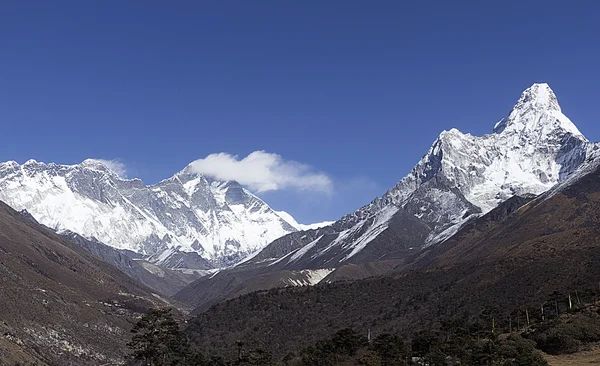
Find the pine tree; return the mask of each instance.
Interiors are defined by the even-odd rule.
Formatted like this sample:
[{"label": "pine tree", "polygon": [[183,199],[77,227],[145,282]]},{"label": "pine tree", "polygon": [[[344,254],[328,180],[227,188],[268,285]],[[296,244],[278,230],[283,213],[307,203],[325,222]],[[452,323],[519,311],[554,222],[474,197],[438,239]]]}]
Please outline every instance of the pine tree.
[{"label": "pine tree", "polygon": [[171,309],[168,308],[164,309],[150,309],[147,315],[143,316],[135,325],[131,332],[133,333],[132,341],[127,345],[132,351],[130,358],[130,365],[149,366],[182,366],[187,364],[186,359],[190,354],[190,349],[185,337],[179,328],[171,313]]},{"label": "pine tree", "polygon": [[371,346],[372,349],[377,352],[381,359],[381,364],[385,366],[390,365],[405,365],[404,359],[406,356],[406,349],[403,340],[400,336],[384,333],[375,338]]}]

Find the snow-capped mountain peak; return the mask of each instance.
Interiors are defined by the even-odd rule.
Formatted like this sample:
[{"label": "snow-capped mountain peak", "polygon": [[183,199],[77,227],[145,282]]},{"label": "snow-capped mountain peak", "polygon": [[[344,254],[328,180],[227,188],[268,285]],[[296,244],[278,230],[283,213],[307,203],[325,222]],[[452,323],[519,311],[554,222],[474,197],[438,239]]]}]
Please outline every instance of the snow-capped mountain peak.
[{"label": "snow-capped mountain peak", "polygon": [[538,194],[548,189],[571,172],[583,161],[590,144],[573,123],[562,113],[555,94],[547,84],[534,84],[523,93],[507,117],[495,126],[494,133],[480,137],[462,133],[455,129],[442,132],[429,151],[417,165],[411,174],[400,182],[408,182],[417,178],[413,184],[422,184],[432,177],[440,174],[461,192],[468,201],[487,212],[498,204],[512,195],[530,193]]},{"label": "snow-capped mountain peak", "polygon": [[[453,128],[442,131],[426,153],[408,175],[382,197],[342,220],[353,217],[352,222],[358,217],[364,217],[386,205],[390,204],[403,207],[421,218],[426,218],[434,228],[434,233],[443,231],[457,223],[463,222],[462,218],[467,212],[474,213],[478,210],[484,214],[513,195],[530,193],[537,194],[544,192],[565,177],[584,161],[590,144],[573,123],[562,112],[555,94],[547,83],[534,84],[523,92],[507,117],[494,126],[494,133],[478,137]],[[440,238],[434,235],[429,240],[434,241]]]},{"label": "snow-capped mountain peak", "polygon": [[531,87],[527,88],[521,95],[515,107],[516,108],[520,108],[524,106],[531,106],[538,109],[561,111],[556,95],[547,83],[534,83]]},{"label": "snow-capped mountain peak", "polygon": [[[295,266],[305,263],[311,266],[326,265],[352,260],[370,260],[389,257],[412,247],[432,245],[450,237],[466,222],[487,212],[514,195],[540,194],[563,181],[585,161],[593,146],[562,112],[555,94],[547,84],[534,84],[523,92],[507,117],[496,124],[492,133],[480,137],[464,133],[454,128],[442,132],[408,175],[382,196],[356,211],[341,218],[328,229],[312,234],[308,232],[302,237],[312,240],[301,249],[292,241],[279,240],[276,247],[265,249],[264,253],[279,253],[281,247],[295,248],[293,253]],[[265,256],[257,255],[257,260],[265,260]]]},{"label": "snow-capped mountain peak", "polygon": [[171,177],[151,186],[146,186],[140,179],[123,179],[100,160],[88,159],[78,165],[45,164],[31,160],[21,165],[15,162],[0,163],[0,199],[19,211],[25,209],[41,223],[59,231],[72,231],[120,249],[132,250],[156,258],[173,258],[174,251],[195,252],[217,265],[229,265],[260,249],[273,240],[297,229],[272,210],[267,204],[235,182],[221,182],[199,174],[191,173],[185,169]]},{"label": "snow-capped mountain peak", "polygon": [[563,114],[557,98],[553,91],[548,84],[534,84],[523,92],[518,101],[512,109],[508,116],[499,122],[494,127],[495,134],[515,134],[541,139],[555,131],[559,131],[559,133],[568,133],[582,140],[588,141],[570,120],[570,119]]}]

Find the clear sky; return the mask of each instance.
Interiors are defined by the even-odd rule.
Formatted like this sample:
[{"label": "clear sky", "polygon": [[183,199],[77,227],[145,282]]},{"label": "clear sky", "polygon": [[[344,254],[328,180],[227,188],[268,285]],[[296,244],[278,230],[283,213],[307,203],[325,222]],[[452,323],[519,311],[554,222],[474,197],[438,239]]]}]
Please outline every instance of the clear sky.
[{"label": "clear sky", "polygon": [[549,82],[564,111],[590,140],[600,140],[598,109],[600,93],[600,1],[311,1],[59,1],[14,1],[0,3],[0,160],[38,161],[74,164],[88,158],[116,159],[124,165],[128,176],[142,178],[148,185],[168,177],[198,158],[200,167],[220,174],[237,176],[276,209],[288,211],[302,223],[336,219],[367,203],[406,175],[442,130],[454,128],[477,135],[491,132],[493,124],[506,115],[523,90],[535,82]]}]

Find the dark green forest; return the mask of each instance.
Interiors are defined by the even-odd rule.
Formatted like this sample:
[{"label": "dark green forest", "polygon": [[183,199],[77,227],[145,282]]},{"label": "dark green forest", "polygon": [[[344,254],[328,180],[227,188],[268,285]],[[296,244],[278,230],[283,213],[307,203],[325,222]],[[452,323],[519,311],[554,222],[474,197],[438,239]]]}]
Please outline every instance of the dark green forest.
[{"label": "dark green forest", "polygon": [[134,325],[129,346],[130,354],[126,363],[130,366],[213,366],[260,365],[305,366],[364,365],[368,366],[415,365],[442,366],[451,365],[483,365],[524,366],[548,365],[542,355],[542,351],[551,354],[574,353],[586,344],[600,341],[600,308],[596,302],[582,303],[578,293],[567,297],[566,307],[555,298],[549,300],[537,312],[533,310],[517,311],[510,316],[507,322],[497,318],[493,311],[483,311],[477,318],[455,317],[441,320],[438,327],[419,331],[411,334],[390,333],[370,334],[350,328],[340,329],[326,338],[317,340],[311,345],[288,353],[283,357],[274,357],[276,350],[265,347],[255,347],[253,340],[240,340],[233,342],[227,352],[191,345],[188,336],[175,319],[170,309],[152,309]]}]

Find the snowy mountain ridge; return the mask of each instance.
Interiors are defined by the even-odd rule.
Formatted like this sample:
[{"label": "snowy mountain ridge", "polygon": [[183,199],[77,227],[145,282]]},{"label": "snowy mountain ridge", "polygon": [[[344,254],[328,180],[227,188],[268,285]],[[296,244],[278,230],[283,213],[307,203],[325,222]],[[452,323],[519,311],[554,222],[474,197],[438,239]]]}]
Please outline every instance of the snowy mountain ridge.
[{"label": "snowy mountain ridge", "polygon": [[[72,231],[89,238],[94,238],[115,248],[131,250],[151,257],[155,262],[174,267],[190,265],[190,258],[182,259],[182,252],[196,254],[210,261],[215,266],[229,265],[258,250],[276,238],[298,230],[295,220],[291,223],[279,215],[264,202],[234,181],[223,182],[190,172],[188,167],[171,177],[148,187],[140,179],[123,179],[101,162],[92,158],[76,165],[47,164],[30,160],[21,165],[13,161],[0,163],[0,199],[17,210],[25,209],[41,223],[58,231]],[[195,258],[196,263],[203,262]]]},{"label": "snowy mountain ridge", "polygon": [[[495,124],[492,133],[479,137],[453,129],[442,132],[411,172],[383,195],[365,206],[333,223],[329,222],[308,226],[300,225],[286,212],[273,210],[265,203],[235,182],[222,182],[194,173],[189,166],[173,176],[149,187],[138,179],[122,179],[98,160],[89,159],[77,165],[44,164],[31,160],[21,165],[15,162],[0,163],[0,199],[19,210],[27,209],[40,223],[58,230],[69,230],[121,249],[129,249],[149,256],[153,262],[173,267],[200,268],[206,258],[215,266],[228,266],[246,258],[241,264],[266,263],[274,267],[283,265],[301,269],[332,268],[344,262],[375,260],[401,254],[406,250],[431,245],[444,240],[454,233],[466,222],[487,212],[513,195],[539,194],[562,182],[584,162],[595,148],[562,112],[555,94],[547,84],[534,84],[523,92],[507,117]],[[298,235],[284,236],[302,230]],[[193,253],[195,257],[181,253]]]},{"label": "snowy mountain ridge", "polygon": [[[456,129],[442,132],[432,145],[428,152],[417,164],[410,173],[380,199],[374,201],[376,205],[392,204],[405,207],[413,200],[421,187],[429,181],[437,178],[445,181],[449,190],[456,189],[467,202],[475,206],[485,213],[515,194],[539,194],[549,189],[576,169],[585,159],[593,145],[581,134],[577,128],[562,112],[554,93],[547,84],[534,84],[523,93],[507,117],[496,124],[492,133],[479,137],[463,133]],[[452,211],[453,207],[444,207],[444,197],[454,201],[463,198],[453,192],[450,198],[440,192],[438,211]],[[413,212],[416,216],[421,217],[432,214],[421,207],[421,212]],[[462,207],[451,216],[462,215],[467,206],[454,203]]]},{"label": "snowy mountain ridge", "polygon": [[319,222],[311,224],[301,224],[296,221],[290,214],[284,211],[277,211],[275,212],[287,222],[300,231],[317,229],[328,226],[334,223],[336,221],[327,221]]},{"label": "snowy mountain ridge", "polygon": [[424,182],[434,174],[441,174],[464,195],[467,200],[480,208],[484,214],[512,195],[529,193],[538,194],[547,190],[576,169],[584,160],[592,144],[583,136],[572,122],[562,113],[556,97],[547,84],[535,84],[522,93],[521,97],[508,116],[495,125],[493,133],[478,137],[462,133],[455,129],[442,132],[427,154],[419,163],[415,169],[392,190],[386,193],[399,203],[412,192],[411,186]]},{"label": "snowy mountain ridge", "polygon": [[[563,181],[582,164],[595,148],[562,112],[555,94],[546,83],[538,83],[525,90],[506,118],[495,124],[493,132],[480,137],[462,133],[457,128],[442,132],[411,172],[383,195],[367,205],[335,222],[328,231],[306,232],[301,241],[280,239],[273,244],[287,247],[290,260],[287,268],[321,268],[338,266],[347,261],[377,260],[389,257],[390,253],[411,249],[417,244],[423,247],[443,241],[460,229],[464,223],[489,211],[513,195],[540,194]],[[266,255],[255,255],[255,262],[269,260]],[[263,253],[282,252],[266,246]],[[272,258],[272,264],[286,262],[278,258]],[[368,247],[372,253],[364,252]]]}]

